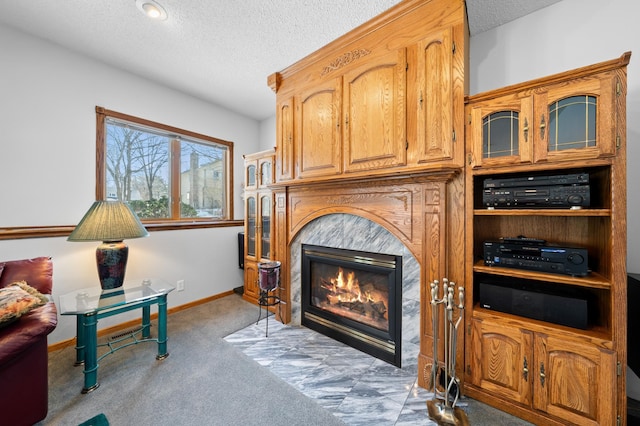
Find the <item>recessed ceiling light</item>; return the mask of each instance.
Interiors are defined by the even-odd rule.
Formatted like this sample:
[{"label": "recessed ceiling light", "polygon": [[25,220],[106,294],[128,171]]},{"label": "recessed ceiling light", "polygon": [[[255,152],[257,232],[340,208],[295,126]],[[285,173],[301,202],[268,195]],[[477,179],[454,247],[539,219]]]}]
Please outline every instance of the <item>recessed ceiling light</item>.
[{"label": "recessed ceiling light", "polygon": [[154,0],[136,0],[136,7],[143,13],[147,16],[153,19],[162,20],[167,20],[167,14],[164,8]]}]

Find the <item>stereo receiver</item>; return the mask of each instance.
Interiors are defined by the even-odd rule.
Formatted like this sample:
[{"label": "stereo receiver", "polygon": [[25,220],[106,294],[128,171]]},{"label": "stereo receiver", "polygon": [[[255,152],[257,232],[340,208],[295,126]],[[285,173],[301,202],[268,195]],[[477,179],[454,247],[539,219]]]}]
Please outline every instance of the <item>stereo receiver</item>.
[{"label": "stereo receiver", "polygon": [[507,238],[500,241],[484,241],[484,264],[488,266],[499,266],[511,268],[531,270],[540,272],[555,273],[576,276],[585,276],[589,273],[588,262],[588,251],[583,248],[571,248],[547,245],[543,240]]}]

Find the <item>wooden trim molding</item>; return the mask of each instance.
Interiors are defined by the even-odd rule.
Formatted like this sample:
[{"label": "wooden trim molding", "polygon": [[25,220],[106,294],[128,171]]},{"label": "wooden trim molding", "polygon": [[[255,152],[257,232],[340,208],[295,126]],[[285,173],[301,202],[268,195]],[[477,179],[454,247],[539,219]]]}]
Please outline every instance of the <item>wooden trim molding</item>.
[{"label": "wooden trim molding", "polygon": [[[4,227],[0,229],[0,240],[8,240],[34,238],[65,237],[69,235],[75,227],[75,225],[64,225],[60,226]],[[168,223],[142,223],[149,232],[159,231],[193,229],[230,227],[243,226],[244,220],[230,220],[228,221],[209,221],[187,222],[179,222],[175,221]]]}]

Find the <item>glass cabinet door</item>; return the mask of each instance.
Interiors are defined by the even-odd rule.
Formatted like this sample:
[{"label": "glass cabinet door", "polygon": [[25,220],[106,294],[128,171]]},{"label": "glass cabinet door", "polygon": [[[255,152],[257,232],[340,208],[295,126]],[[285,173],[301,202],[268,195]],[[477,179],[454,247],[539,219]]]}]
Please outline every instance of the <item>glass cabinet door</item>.
[{"label": "glass cabinet door", "polygon": [[260,187],[265,187],[273,182],[272,177],[272,165],[271,161],[267,160],[260,163],[260,181],[259,183]]},{"label": "glass cabinet door", "polygon": [[614,156],[617,152],[616,116],[611,110],[611,105],[615,105],[616,83],[612,75],[606,74],[596,77],[589,77],[563,84],[553,85],[535,95],[535,121],[533,134],[536,139],[535,161],[574,161],[582,159]]},{"label": "glass cabinet door", "polygon": [[256,177],[256,165],[253,164],[246,167],[246,187],[249,188],[256,188],[257,184]]},{"label": "glass cabinet door", "polygon": [[261,197],[261,258],[269,259],[271,255],[270,250],[270,223],[271,201],[270,196],[266,195]]},{"label": "glass cabinet door", "polygon": [[468,164],[474,167],[489,166],[496,166],[532,162],[533,156],[533,136],[531,132],[531,121],[533,105],[533,99],[529,96],[506,95],[506,96],[473,105],[469,111],[471,126],[469,130],[471,142],[468,155]]},{"label": "glass cabinet door", "polygon": [[247,247],[247,256],[254,257],[256,256],[256,241],[257,235],[256,231],[257,208],[256,201],[255,197],[252,196],[247,198],[247,209],[246,213],[247,221],[246,229]]}]

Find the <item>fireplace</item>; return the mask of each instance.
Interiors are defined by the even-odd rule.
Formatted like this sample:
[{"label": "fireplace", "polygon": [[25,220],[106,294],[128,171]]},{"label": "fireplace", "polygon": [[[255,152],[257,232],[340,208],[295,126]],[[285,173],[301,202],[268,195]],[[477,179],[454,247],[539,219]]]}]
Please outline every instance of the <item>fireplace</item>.
[{"label": "fireplace", "polygon": [[302,304],[302,325],[333,338],[396,366],[401,368],[402,266],[402,256],[342,249],[306,244],[302,244],[301,280]]}]

